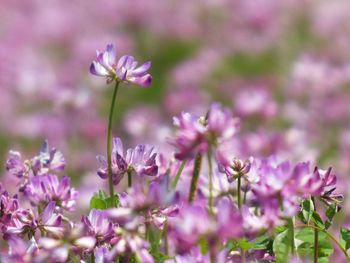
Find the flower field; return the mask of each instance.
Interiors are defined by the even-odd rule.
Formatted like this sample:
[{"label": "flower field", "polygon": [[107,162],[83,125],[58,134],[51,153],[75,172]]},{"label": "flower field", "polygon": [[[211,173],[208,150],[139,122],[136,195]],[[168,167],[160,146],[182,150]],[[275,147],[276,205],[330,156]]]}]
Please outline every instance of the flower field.
[{"label": "flower field", "polygon": [[0,163],[0,262],[19,263],[35,262],[138,263],[243,263],[252,262],[301,263],[350,262],[350,186],[350,2],[346,0],[217,0],[187,1],[162,0],[40,1],[0,0]]}]

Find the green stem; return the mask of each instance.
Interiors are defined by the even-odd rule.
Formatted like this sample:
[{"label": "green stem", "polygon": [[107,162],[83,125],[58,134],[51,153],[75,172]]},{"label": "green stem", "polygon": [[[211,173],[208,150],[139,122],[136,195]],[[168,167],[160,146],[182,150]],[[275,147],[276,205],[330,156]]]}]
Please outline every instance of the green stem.
[{"label": "green stem", "polygon": [[186,164],[186,160],[183,160],[177,172],[174,180],[172,184],[172,188],[175,189],[176,189],[176,187],[181,175]]},{"label": "green stem", "polygon": [[212,214],[213,214],[213,172],[212,165],[211,154],[211,150],[210,147],[207,156],[208,161],[209,175],[209,198],[208,202],[209,206],[209,213]]},{"label": "green stem", "polygon": [[[314,263],[318,263],[318,245],[319,241],[318,236],[318,230],[316,229],[314,229]],[[316,208],[316,203],[314,197],[311,197],[311,201],[312,201],[314,206],[314,210],[315,212],[317,211]],[[313,225],[317,226],[316,223]]]},{"label": "green stem", "polygon": [[241,175],[239,175],[237,179],[237,197],[238,207],[240,210],[242,205],[241,194]]},{"label": "green stem", "polygon": [[95,263],[95,256],[93,252],[92,251],[91,258],[91,263]]},{"label": "green stem", "polygon": [[[291,254],[294,255],[295,251],[295,240],[294,223],[294,217],[288,219],[288,229],[289,227],[290,236]],[[278,198],[278,200],[281,211],[284,211],[283,203],[283,199],[281,193],[279,193]]]},{"label": "green stem", "polygon": [[191,182],[190,188],[189,199],[189,203],[192,203],[194,200],[197,188],[197,184],[200,172],[202,160],[202,156],[199,152],[196,156],[194,166]]},{"label": "green stem", "polygon": [[164,244],[164,251],[166,256],[168,255],[169,251],[168,246],[169,248],[168,243],[168,221],[166,220],[165,219],[163,232]]},{"label": "green stem", "polygon": [[245,206],[246,203],[247,191],[244,191],[243,198],[243,203]]},{"label": "green stem", "polygon": [[108,131],[107,138],[107,154],[108,168],[109,188],[110,196],[112,200],[112,204],[114,204],[114,190],[113,185],[112,166],[112,128],[113,116],[118,89],[119,85],[119,81],[116,81],[113,94],[110,110],[109,115]]},{"label": "green stem", "polygon": [[80,258],[74,253],[76,252],[70,251],[69,254],[70,259],[71,258],[74,263],[80,263]]},{"label": "green stem", "polygon": [[132,172],[130,171],[127,172],[128,178],[128,187],[132,187]]},{"label": "green stem", "polygon": [[333,235],[324,229],[320,228],[316,226],[304,224],[300,224],[302,225],[298,225],[294,227],[298,228],[309,227],[320,232],[324,232],[326,234],[328,238],[334,242],[343,253],[346,258],[347,262],[350,262],[350,257],[347,252],[346,250]]},{"label": "green stem", "polygon": [[295,253],[295,240],[294,223],[294,217],[293,217],[289,219],[288,220],[288,225],[290,233],[291,250],[291,254],[294,255]]}]

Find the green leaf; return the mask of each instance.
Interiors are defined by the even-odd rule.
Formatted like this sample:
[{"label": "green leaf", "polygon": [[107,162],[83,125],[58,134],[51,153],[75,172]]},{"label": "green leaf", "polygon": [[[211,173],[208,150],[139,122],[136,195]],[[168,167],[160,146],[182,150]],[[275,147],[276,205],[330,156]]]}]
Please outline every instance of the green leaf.
[{"label": "green leaf", "polygon": [[119,196],[117,195],[115,195],[114,200],[114,204],[112,199],[113,198],[109,197],[105,199],[106,207],[109,208],[118,207],[119,203]]},{"label": "green leaf", "polygon": [[312,216],[311,221],[315,223],[317,227],[322,228],[320,229],[325,229],[325,226],[319,214],[315,211],[314,210]]},{"label": "green leaf", "polygon": [[289,250],[290,252],[289,241],[289,230],[287,229],[277,235],[273,243],[273,251],[275,254],[276,259],[276,263],[282,263],[287,262],[288,256]]},{"label": "green leaf", "polygon": [[99,195],[95,195],[91,198],[90,203],[90,209],[106,209],[106,205],[105,201],[98,196]]},{"label": "green leaf", "polygon": [[302,209],[299,215],[300,220],[304,223],[307,224],[309,224],[313,214],[314,210],[314,205],[312,201],[313,200],[307,199],[302,202]]},{"label": "green leaf", "polygon": [[325,223],[325,228],[328,229],[331,225],[333,221],[333,219],[336,214],[339,210],[339,208],[337,204],[334,203],[332,204],[328,207],[326,211],[326,215],[327,219]]},{"label": "green leaf", "polygon": [[207,253],[209,250],[209,248],[207,240],[205,238],[201,238],[199,241],[199,245],[202,256],[203,255],[207,254]]},{"label": "green leaf", "polygon": [[345,228],[340,228],[340,243],[345,250],[348,250],[350,247],[350,230]]},{"label": "green leaf", "polygon": [[148,227],[148,238],[150,245],[150,253],[153,257],[156,263],[157,262],[161,262],[161,257],[162,257],[160,249],[161,244],[162,232],[154,228],[150,225]]},{"label": "green leaf", "polygon": [[252,248],[255,250],[267,250],[271,247],[272,243],[272,241],[267,235],[263,235],[257,238],[252,241]]},{"label": "green leaf", "polygon": [[241,239],[237,241],[238,246],[243,250],[247,251],[248,250],[252,248],[253,246],[248,240],[244,239]]},{"label": "green leaf", "polygon": [[[297,232],[295,236],[297,246],[297,250],[298,254],[302,257],[309,257],[310,259],[313,257],[314,245],[314,229],[310,227],[307,227]],[[332,255],[333,251],[333,247],[332,244],[325,233],[319,230],[318,235],[318,262],[329,262],[328,258]]]},{"label": "green leaf", "polygon": [[107,197],[106,193],[104,191],[100,190],[99,191],[98,193],[94,193],[93,197],[90,200],[90,209],[101,209],[101,210],[114,207],[117,207],[119,203],[119,196],[117,195],[115,195],[114,201],[114,205],[111,197]]}]

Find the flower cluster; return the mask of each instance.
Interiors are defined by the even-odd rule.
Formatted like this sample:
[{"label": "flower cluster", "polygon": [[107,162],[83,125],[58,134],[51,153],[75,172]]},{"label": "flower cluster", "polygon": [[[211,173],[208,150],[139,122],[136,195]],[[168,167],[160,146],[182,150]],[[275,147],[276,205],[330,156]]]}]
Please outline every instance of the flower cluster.
[{"label": "flower cluster", "polygon": [[[234,153],[234,141],[238,139],[239,120],[234,118],[231,110],[215,102],[201,118],[188,112],[174,118],[176,129],[169,141],[176,150],[170,154],[162,151],[155,151],[153,146],[141,144],[125,152],[121,138],[113,138],[111,152],[107,151],[107,158],[98,155],[99,168],[96,174],[103,179],[109,178],[109,196],[102,190],[104,186],[101,181],[101,190],[91,196],[89,211],[81,216],[74,214],[78,193],[71,185],[69,176],[60,176],[64,172],[65,162],[61,153],[55,149],[50,149],[46,140],[38,156],[23,161],[19,152],[10,151],[6,166],[8,173],[19,182],[14,196],[0,186],[0,230],[7,247],[0,251],[1,262],[97,262],[101,263],[120,262],[165,263],[182,262],[283,262],[290,257],[299,260],[311,258],[326,262],[333,252],[326,237],[330,237],[349,260],[347,250],[350,246],[350,230],[341,227],[341,242],[337,241],[329,230],[334,217],[339,210],[343,196],[336,191],[337,178],[330,168],[322,170],[315,166],[313,170],[310,162],[300,162],[295,164],[276,155],[265,157],[260,156],[244,158]],[[97,52],[97,61],[92,62],[91,73],[106,77],[108,81],[135,83],[146,86],[150,83],[149,62],[137,69],[137,64],[131,56],[124,56],[116,64],[114,47],[108,44],[105,52]],[[121,183],[127,174],[128,188]],[[222,149],[231,149],[230,154]],[[113,125],[109,125],[109,135]],[[119,191],[114,194],[114,187]]]},{"label": "flower cluster", "polygon": [[[120,138],[113,138],[112,159],[112,167],[113,183],[118,184],[126,173],[134,174],[140,177],[147,176],[156,176],[158,172],[158,167],[156,158],[158,154],[154,151],[154,147],[147,145],[138,145],[133,149],[128,149],[125,154],[122,142]],[[98,160],[100,164],[100,168],[98,169],[97,173],[102,179],[106,179],[108,176],[108,166],[106,158],[103,156],[97,156],[97,160]]]}]

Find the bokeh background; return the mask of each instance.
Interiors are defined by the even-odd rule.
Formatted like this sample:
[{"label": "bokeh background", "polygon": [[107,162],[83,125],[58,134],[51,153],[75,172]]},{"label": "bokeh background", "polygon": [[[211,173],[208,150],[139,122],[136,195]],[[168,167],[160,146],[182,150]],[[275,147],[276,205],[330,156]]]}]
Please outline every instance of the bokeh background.
[{"label": "bokeh background", "polygon": [[[113,86],[107,86],[103,79],[90,75],[88,70],[96,49],[103,50],[108,42],[117,46],[118,55],[133,54],[139,62],[152,61],[151,73],[155,79],[150,89],[122,85],[118,96],[114,134],[122,137],[125,144],[131,147],[138,143],[154,144],[163,152],[171,152],[172,148],[167,142],[172,130],[172,117],[185,110],[204,115],[210,103],[217,101],[231,108],[242,121],[236,152],[238,157],[278,155],[297,161],[309,160],[323,168],[331,166],[340,178],[339,191],[349,195],[350,147],[350,2],[346,0],[179,0],[101,0],[97,1],[75,0],[68,1],[56,0],[0,0],[0,162],[4,164],[9,149],[20,150],[26,158],[37,153],[43,140],[47,137],[51,145],[61,150],[66,157],[68,173],[81,193],[80,200],[86,204],[92,193],[101,183],[95,172],[98,166],[95,155],[105,153],[107,118]],[[350,207],[345,202],[342,223],[349,225],[346,219]],[[3,178],[11,188],[11,180]],[[2,176],[7,176],[2,165]]]}]

